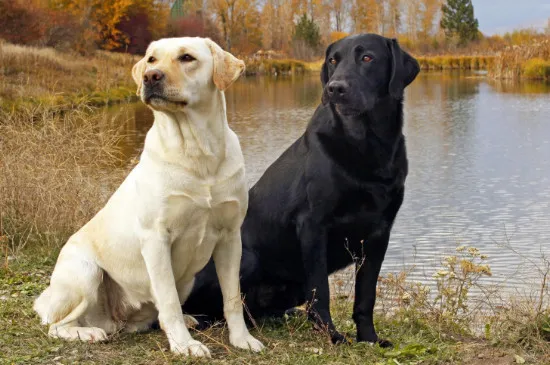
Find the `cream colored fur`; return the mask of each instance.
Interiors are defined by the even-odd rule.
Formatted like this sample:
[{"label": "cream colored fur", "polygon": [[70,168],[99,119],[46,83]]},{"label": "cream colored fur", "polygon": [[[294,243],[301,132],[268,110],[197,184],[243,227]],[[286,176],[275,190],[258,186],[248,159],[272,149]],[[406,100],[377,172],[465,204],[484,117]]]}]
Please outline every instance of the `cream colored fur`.
[{"label": "cream colored fur", "polygon": [[[134,66],[133,75],[138,85],[138,93],[154,112],[154,124],[147,134],[143,152],[138,163],[101,211],[69,239],[61,251],[48,287],[36,301],[34,307],[45,324],[49,324],[49,336],[70,340],[103,341],[108,339],[108,335],[118,330],[141,331],[148,329],[157,318],[166,333],[172,352],[188,355],[210,356],[209,349],[192,338],[187,328],[195,319],[183,315],[180,306],[190,293],[195,275],[213,256],[223,292],[225,315],[229,329],[230,343],[236,347],[260,351],[264,346],[250,335],[245,324],[239,286],[239,271],[241,252],[240,227],[247,209],[248,198],[243,157],[238,138],[228,126],[224,90],[242,73],[244,64],[210,40],[201,38],[173,38],[159,40],[150,45],[144,58]],[[164,72],[162,98],[149,98],[142,80],[145,72],[154,69]],[[181,61],[184,54],[190,55],[194,60]]]}]

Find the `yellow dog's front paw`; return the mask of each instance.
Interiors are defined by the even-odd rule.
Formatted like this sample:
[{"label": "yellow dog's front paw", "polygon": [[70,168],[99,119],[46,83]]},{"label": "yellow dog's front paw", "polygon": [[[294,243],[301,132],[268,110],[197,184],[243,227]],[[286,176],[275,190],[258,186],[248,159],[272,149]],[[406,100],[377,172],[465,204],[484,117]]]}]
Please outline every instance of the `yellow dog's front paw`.
[{"label": "yellow dog's front paw", "polygon": [[230,337],[230,343],[235,347],[247,350],[251,350],[255,352],[260,352],[265,348],[263,344],[258,340],[248,333],[246,335],[235,337]]},{"label": "yellow dog's front paw", "polygon": [[184,344],[180,345],[178,344],[170,346],[173,353],[180,354],[185,356],[206,357],[210,358],[211,356],[210,352],[207,347],[200,342],[195,340],[191,340]]}]

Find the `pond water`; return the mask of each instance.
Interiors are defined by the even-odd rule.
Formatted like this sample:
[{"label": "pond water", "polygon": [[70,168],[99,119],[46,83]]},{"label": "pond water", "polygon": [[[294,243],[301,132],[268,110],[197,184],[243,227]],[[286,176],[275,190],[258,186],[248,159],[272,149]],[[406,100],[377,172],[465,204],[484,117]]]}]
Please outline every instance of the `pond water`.
[{"label": "pond water", "polygon": [[[511,290],[533,284],[537,271],[535,265],[540,263],[543,256],[550,257],[550,85],[539,83],[507,84],[493,82],[478,74],[422,73],[406,91],[405,124],[410,171],[406,185],[406,197],[396,220],[382,272],[394,272],[415,266],[410,275],[416,279],[429,282],[444,256],[454,253],[457,245],[475,246],[487,256],[494,275],[489,280]],[[240,137],[245,157],[249,184],[253,184],[273,161],[302,133],[320,99],[321,87],[317,74],[292,77],[274,78],[266,77],[241,79],[227,91],[228,118],[231,126]],[[140,103],[115,107],[111,110],[132,134],[125,147],[129,157],[140,150],[146,131],[152,123],[152,114]]]}]

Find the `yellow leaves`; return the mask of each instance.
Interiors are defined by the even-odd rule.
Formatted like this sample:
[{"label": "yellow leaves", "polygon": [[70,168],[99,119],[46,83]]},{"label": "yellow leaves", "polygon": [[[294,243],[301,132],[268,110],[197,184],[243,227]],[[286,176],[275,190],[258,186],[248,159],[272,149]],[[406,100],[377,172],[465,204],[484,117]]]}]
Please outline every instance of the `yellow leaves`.
[{"label": "yellow leaves", "polygon": [[352,12],[353,19],[355,28],[355,32],[379,33],[383,20],[384,7],[381,1],[375,0],[356,0],[353,5]]},{"label": "yellow leaves", "polygon": [[421,24],[422,22],[422,27],[421,32],[426,36],[431,35],[435,24],[434,23],[437,14],[441,6],[440,0],[422,0],[423,4],[422,19]]}]

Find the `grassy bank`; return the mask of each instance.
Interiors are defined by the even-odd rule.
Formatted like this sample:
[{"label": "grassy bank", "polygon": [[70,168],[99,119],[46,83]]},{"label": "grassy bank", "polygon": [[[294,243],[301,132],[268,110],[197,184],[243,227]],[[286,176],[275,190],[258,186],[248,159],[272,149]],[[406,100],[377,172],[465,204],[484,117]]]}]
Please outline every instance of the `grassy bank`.
[{"label": "grassy bank", "polygon": [[39,104],[61,106],[79,105],[84,103],[88,105],[103,105],[111,103],[135,99],[135,86],[131,78],[131,68],[138,58],[129,55],[99,51],[90,56],[86,57],[73,53],[63,53],[50,48],[40,48],[21,46],[0,42],[0,107],[7,109]]},{"label": "grassy bank", "polygon": [[323,61],[316,61],[310,62],[292,59],[246,59],[246,75],[276,75],[299,74],[307,72],[320,72]]},{"label": "grassy bank", "polygon": [[[193,364],[448,364],[497,365],[518,363],[535,364],[550,364],[550,345],[547,341],[550,332],[548,319],[536,304],[525,300],[508,304],[488,317],[482,334],[476,334],[467,323],[473,323],[478,311],[473,309],[475,303],[460,293],[448,295],[455,286],[447,284],[435,292],[443,295],[443,304],[428,298],[426,288],[407,279],[406,272],[381,278],[378,303],[375,319],[380,337],[392,340],[394,348],[384,349],[366,344],[330,345],[326,333],[315,331],[304,317],[286,318],[278,320],[258,321],[253,332],[268,347],[264,353],[258,355],[229,347],[227,328],[221,325],[205,331],[194,333],[194,337],[208,345],[214,355],[212,360],[191,359],[183,362]],[[159,329],[143,334],[129,334],[119,333],[112,335],[107,343],[93,344],[76,342],[70,343],[48,338],[32,308],[32,301],[47,285],[58,251],[42,245],[26,249],[8,260],[0,270],[0,364],[70,364],[74,363],[115,364],[155,364],[178,363],[183,359],[170,353],[165,335]],[[335,324],[352,339],[356,330],[351,318],[351,299],[346,296],[333,297],[332,312]],[[459,276],[463,271],[457,267],[457,271],[437,271],[438,277],[448,276],[452,272]],[[460,309],[456,312],[448,312],[451,308]],[[467,299],[456,303],[452,299]],[[470,258],[466,261],[477,266]]]},{"label": "grassy bank", "polygon": [[[261,60],[253,59],[248,59],[247,64],[246,75],[273,75],[278,74],[282,75],[289,74],[298,74],[306,72],[320,72],[324,60],[309,62],[290,59],[265,59]],[[457,69],[468,70],[486,70],[492,67],[495,57],[493,56],[468,56],[446,55],[440,56],[418,56],[416,57],[420,64],[422,70],[428,71],[431,70],[453,70]]]}]

